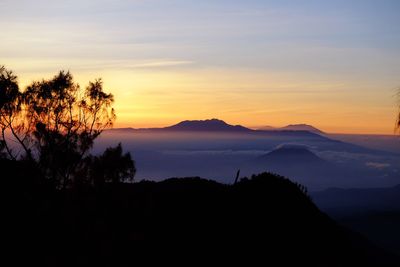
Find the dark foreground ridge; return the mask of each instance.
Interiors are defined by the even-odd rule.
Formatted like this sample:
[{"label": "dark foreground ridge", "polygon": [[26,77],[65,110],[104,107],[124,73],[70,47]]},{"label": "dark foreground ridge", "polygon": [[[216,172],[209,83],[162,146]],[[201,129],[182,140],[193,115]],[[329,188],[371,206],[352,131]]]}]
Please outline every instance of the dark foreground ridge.
[{"label": "dark foreground ridge", "polygon": [[21,162],[1,161],[2,175],[2,195],[6,197],[6,221],[10,223],[5,227],[7,246],[16,255],[13,259],[13,265],[24,262],[40,266],[133,266],[145,262],[149,264],[159,262],[166,264],[176,262],[190,266],[197,263],[220,266],[240,263],[244,266],[264,265],[283,266],[290,264],[297,266],[391,266],[395,266],[395,258],[372,245],[362,237],[339,226],[316,207],[305,193],[303,188],[282,177],[267,172],[229,186],[200,178],[170,179],[160,182],[145,181],[132,184],[110,184],[100,188],[81,186],[63,191],[57,191],[41,180],[33,169]]}]

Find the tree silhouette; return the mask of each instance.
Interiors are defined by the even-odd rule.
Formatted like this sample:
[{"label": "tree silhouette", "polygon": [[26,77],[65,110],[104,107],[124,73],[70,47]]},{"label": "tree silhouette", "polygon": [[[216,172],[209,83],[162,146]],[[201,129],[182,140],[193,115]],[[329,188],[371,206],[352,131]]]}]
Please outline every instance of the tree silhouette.
[{"label": "tree silhouette", "polygon": [[121,143],[119,143],[116,147],[112,148],[107,148],[103,154],[99,156],[91,157],[90,161],[89,178],[91,183],[98,187],[100,187],[105,183],[110,182],[114,184],[122,182],[132,182],[134,178],[136,171],[135,165],[129,153],[123,154]]},{"label": "tree silhouette", "polygon": [[[112,127],[116,117],[115,112],[112,106],[114,100],[113,95],[104,92],[102,80],[98,79],[91,83],[83,90],[73,81],[73,77],[70,72],[61,71],[51,79],[32,82],[23,92],[19,89],[17,78],[13,73],[4,67],[0,67],[0,123],[1,131],[0,148],[9,159],[17,160],[22,159],[35,162],[46,178],[50,179],[60,188],[65,188],[76,179],[80,178],[77,172],[82,173],[82,168],[88,168],[87,163],[92,161],[86,159],[89,155],[89,151],[92,147],[95,139],[106,129]],[[125,155],[122,159],[126,160],[124,167],[129,167],[131,173],[133,165],[127,163],[131,158]],[[122,149],[119,145],[116,149],[122,156]]]},{"label": "tree silhouette", "polygon": [[14,155],[6,140],[5,134],[7,129],[10,129],[13,134],[16,135],[16,130],[14,127],[10,127],[16,119],[17,114],[19,114],[21,110],[20,99],[21,101],[21,94],[18,87],[17,81],[17,77],[11,71],[7,70],[4,66],[0,66],[0,120],[1,134],[0,149],[5,150],[10,158],[15,159]]}]

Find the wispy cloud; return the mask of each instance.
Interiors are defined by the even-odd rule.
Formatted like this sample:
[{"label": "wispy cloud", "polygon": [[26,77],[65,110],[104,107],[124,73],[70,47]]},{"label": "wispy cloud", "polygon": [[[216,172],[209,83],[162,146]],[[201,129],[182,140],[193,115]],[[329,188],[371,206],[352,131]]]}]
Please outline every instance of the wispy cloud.
[{"label": "wispy cloud", "polygon": [[193,61],[173,60],[162,60],[160,61],[153,61],[135,64],[130,65],[126,65],[127,68],[151,68],[168,67],[184,65],[192,64],[195,62]]},{"label": "wispy cloud", "polygon": [[145,60],[141,59],[137,60],[133,59],[127,60],[110,60],[106,59],[102,60],[70,58],[57,59],[31,58],[14,58],[10,57],[1,63],[13,66],[18,66],[18,71],[29,72],[36,72],[41,71],[46,72],[57,71],[61,69],[67,69],[76,71],[95,70],[106,70],[110,71],[115,70],[143,69],[164,68],[169,68],[189,65],[195,63],[194,61],[173,59],[149,59]]}]

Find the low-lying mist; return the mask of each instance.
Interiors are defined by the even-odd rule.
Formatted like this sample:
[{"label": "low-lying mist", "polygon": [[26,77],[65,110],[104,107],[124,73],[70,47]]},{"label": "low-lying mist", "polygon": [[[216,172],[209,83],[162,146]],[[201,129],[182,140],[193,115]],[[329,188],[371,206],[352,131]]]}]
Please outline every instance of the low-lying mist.
[{"label": "low-lying mist", "polygon": [[[299,131],[256,132],[236,133],[212,132],[185,132],[121,129],[115,129],[103,133],[96,142],[93,153],[99,153],[107,147],[122,143],[124,150],[131,152],[136,162],[137,171],[136,180],[161,180],[171,177],[179,177],[198,176],[211,179],[225,183],[232,183],[239,169],[241,177],[264,171],[268,171],[287,176],[292,180],[303,184],[311,190],[320,190],[331,187],[369,187],[392,186],[400,183],[399,173],[400,167],[400,159],[399,154],[371,149],[349,143],[334,140],[320,135]],[[292,148],[299,145],[303,152]]]}]

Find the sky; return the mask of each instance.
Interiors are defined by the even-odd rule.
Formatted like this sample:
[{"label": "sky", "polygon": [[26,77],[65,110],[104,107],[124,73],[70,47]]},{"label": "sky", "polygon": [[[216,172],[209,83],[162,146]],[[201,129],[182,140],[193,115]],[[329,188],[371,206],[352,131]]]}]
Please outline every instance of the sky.
[{"label": "sky", "polygon": [[393,134],[397,110],[396,88],[400,88],[400,0],[338,0],[334,1],[292,0],[242,0],[130,0],[65,1],[49,0],[0,0],[0,63],[17,74],[22,88],[33,81],[51,77],[61,70],[69,70],[83,87],[91,80],[102,77],[106,91],[114,93],[117,116],[115,127],[158,127],[173,124],[182,120],[218,118],[232,124],[241,124],[249,127],[276,126],[298,123],[311,124],[327,132],[346,133]]}]

